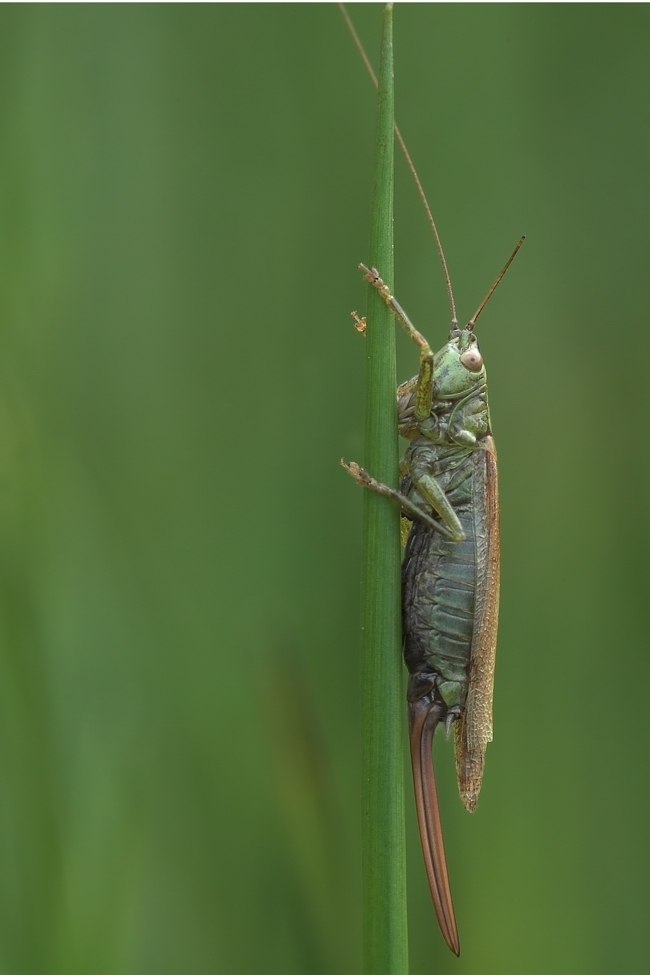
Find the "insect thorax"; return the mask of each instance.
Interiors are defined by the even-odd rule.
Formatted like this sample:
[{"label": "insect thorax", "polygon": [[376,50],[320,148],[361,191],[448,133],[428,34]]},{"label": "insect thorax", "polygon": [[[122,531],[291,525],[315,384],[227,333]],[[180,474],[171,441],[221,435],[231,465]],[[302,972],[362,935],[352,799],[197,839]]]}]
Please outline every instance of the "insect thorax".
[{"label": "insect thorax", "polygon": [[415,388],[409,384],[398,397],[398,422],[400,435],[409,441],[421,434],[433,443],[440,445],[456,445],[472,449],[478,446],[478,442],[490,432],[490,423],[486,383],[481,383],[462,397],[434,400],[429,417],[419,421],[415,418]]}]

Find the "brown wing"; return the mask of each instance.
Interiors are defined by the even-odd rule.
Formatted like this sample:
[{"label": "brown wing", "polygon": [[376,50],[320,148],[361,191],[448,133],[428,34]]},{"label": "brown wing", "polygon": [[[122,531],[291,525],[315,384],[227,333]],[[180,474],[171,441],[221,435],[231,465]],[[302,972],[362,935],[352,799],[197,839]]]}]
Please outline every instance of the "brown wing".
[{"label": "brown wing", "polygon": [[492,739],[492,707],[498,616],[500,555],[498,486],[496,453],[493,438],[489,436],[484,439],[483,448],[475,451],[474,511],[477,552],[475,622],[470,657],[468,691],[463,717],[454,724],[458,786],[463,803],[469,811],[475,811],[482,780],[486,746]]}]

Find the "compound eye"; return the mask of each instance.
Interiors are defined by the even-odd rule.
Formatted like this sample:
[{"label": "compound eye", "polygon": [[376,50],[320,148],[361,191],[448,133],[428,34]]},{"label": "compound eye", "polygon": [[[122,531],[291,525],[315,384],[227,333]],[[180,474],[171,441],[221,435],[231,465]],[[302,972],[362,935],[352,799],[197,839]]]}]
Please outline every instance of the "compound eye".
[{"label": "compound eye", "polygon": [[477,348],[470,348],[463,353],[460,357],[461,362],[470,372],[477,372],[481,370],[483,366],[483,359]]}]

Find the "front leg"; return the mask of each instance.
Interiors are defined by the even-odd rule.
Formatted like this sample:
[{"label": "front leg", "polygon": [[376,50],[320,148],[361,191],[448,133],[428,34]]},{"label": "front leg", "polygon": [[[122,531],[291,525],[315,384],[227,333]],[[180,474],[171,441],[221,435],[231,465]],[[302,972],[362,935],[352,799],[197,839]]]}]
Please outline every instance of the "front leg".
[{"label": "front leg", "polygon": [[378,291],[382,299],[404,327],[412,340],[418,347],[420,351],[420,362],[415,401],[415,420],[423,420],[429,417],[431,409],[433,394],[433,379],[434,355],[427,341],[415,327],[410,320],[401,306],[390,292],[375,268],[368,268],[361,263],[358,268],[364,271],[364,279]]}]

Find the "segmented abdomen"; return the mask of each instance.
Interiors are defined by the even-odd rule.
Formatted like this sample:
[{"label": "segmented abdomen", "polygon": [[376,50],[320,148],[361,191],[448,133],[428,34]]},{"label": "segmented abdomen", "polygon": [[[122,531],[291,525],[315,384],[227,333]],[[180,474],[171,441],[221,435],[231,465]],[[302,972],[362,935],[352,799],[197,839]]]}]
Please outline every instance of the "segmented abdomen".
[{"label": "segmented abdomen", "polygon": [[466,535],[463,542],[450,541],[421,522],[414,522],[406,546],[403,563],[403,594],[404,659],[410,672],[436,672],[442,680],[454,682],[456,687],[443,695],[448,705],[464,705],[475,615],[476,564],[476,548],[473,513],[467,508],[456,511]]}]

